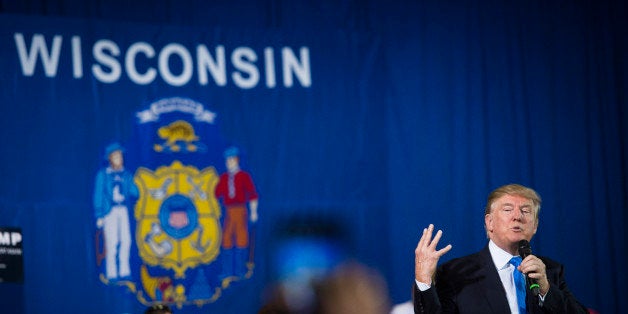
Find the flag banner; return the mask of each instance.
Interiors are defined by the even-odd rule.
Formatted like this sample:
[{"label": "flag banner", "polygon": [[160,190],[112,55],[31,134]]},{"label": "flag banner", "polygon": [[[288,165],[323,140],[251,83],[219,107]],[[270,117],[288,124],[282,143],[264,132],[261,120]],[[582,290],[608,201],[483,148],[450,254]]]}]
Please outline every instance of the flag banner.
[{"label": "flag banner", "polygon": [[[294,186],[293,195],[311,192],[280,177],[293,176],[296,158],[319,150],[314,146],[302,151],[300,142],[320,146],[323,140],[342,148],[359,130],[348,128],[351,114],[370,101],[364,89],[371,81],[371,56],[362,52],[378,53],[376,41],[361,35],[339,31],[326,37],[308,35],[308,31],[186,28],[75,19],[50,19],[5,15],[0,18],[2,47],[0,58],[4,126],[12,132],[2,134],[2,146],[22,151],[28,157],[14,160],[16,168],[7,169],[6,175],[20,177],[18,184],[39,191],[36,196],[29,195],[24,204],[36,203],[46,209],[37,211],[38,228],[50,228],[50,236],[38,242],[42,249],[31,253],[39,263],[55,258],[43,245],[58,247],[59,243],[73,241],[72,247],[88,248],[88,259],[67,259],[53,263],[65,282],[83,282],[89,273],[94,283],[71,292],[76,311],[112,298],[119,300],[102,306],[114,312],[133,311],[155,304],[168,304],[183,312],[203,308],[248,312],[260,305],[263,288],[273,278],[263,265],[270,253],[267,243],[274,217],[289,214],[292,209],[313,206],[283,205],[294,196],[285,197],[287,185]],[[51,276],[42,266],[26,280],[49,282]],[[26,288],[27,298],[56,298],[53,289],[35,293]],[[46,173],[46,189],[39,188],[41,174]],[[314,168],[307,168],[303,179],[318,173]],[[237,302],[243,296],[253,301],[247,303]],[[293,111],[302,118],[286,118]],[[83,274],[68,270],[79,268]]]}]

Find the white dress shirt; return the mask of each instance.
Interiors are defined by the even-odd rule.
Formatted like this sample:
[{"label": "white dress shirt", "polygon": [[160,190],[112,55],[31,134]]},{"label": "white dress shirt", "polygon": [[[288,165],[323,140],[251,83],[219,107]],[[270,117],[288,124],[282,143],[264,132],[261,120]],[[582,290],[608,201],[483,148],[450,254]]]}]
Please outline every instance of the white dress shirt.
[{"label": "white dress shirt", "polygon": [[515,267],[511,264],[509,262],[514,256],[500,248],[491,240],[488,245],[491,256],[497,270],[502,283],[506,292],[506,294],[511,313],[515,314],[519,314],[517,301],[516,288],[514,282],[513,274]]}]

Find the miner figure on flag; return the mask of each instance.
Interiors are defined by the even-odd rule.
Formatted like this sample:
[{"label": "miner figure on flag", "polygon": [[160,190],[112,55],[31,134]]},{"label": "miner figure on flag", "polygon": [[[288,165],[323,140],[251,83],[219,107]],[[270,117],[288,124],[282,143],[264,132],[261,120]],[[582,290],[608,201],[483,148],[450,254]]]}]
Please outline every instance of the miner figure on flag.
[{"label": "miner figure on flag", "polygon": [[[258,217],[257,211],[258,203],[258,197],[255,186],[250,174],[240,169],[239,160],[239,150],[235,147],[229,147],[224,153],[227,171],[221,175],[214,192],[217,199],[221,199],[225,208],[225,216],[223,226],[222,249],[221,257],[222,259],[222,271],[220,277],[223,279],[234,276],[241,277],[247,274],[248,270],[246,265],[248,258],[249,240],[248,217],[253,224],[257,221]],[[247,214],[250,210],[250,216]]]}]

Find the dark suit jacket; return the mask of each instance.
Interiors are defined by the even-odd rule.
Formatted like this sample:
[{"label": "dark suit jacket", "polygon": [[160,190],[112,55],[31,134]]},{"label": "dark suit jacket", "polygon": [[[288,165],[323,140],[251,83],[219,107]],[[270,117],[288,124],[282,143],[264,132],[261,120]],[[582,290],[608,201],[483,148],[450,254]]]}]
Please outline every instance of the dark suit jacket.
[{"label": "dark suit jacket", "polygon": [[[452,260],[440,266],[437,271],[435,281],[431,288],[425,291],[421,292],[415,283],[413,289],[414,309],[415,313],[510,313],[506,292],[501,281],[497,270],[493,262],[487,245],[484,249],[477,253]],[[563,266],[556,262],[546,258],[540,257],[546,266],[546,271],[550,288],[541,307],[538,303],[538,297],[534,297],[529,290],[526,299],[527,313],[587,313],[587,309],[580,304],[570,292],[564,279]]]}]

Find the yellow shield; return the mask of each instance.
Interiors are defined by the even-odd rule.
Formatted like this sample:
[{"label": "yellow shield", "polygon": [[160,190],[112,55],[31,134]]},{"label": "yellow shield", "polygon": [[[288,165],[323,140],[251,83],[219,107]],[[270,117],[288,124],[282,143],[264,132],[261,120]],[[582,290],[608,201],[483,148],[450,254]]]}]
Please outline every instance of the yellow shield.
[{"label": "yellow shield", "polygon": [[139,255],[146,264],[173,270],[176,278],[184,278],[186,269],[202,264],[208,264],[215,260],[219,253],[222,233],[220,223],[221,210],[213,192],[219,178],[213,166],[200,171],[192,166],[185,166],[175,160],[170,166],[163,166],[154,171],[140,167],[135,174],[135,181],[139,190],[139,198],[135,207],[135,217],[137,224],[135,232]]}]

